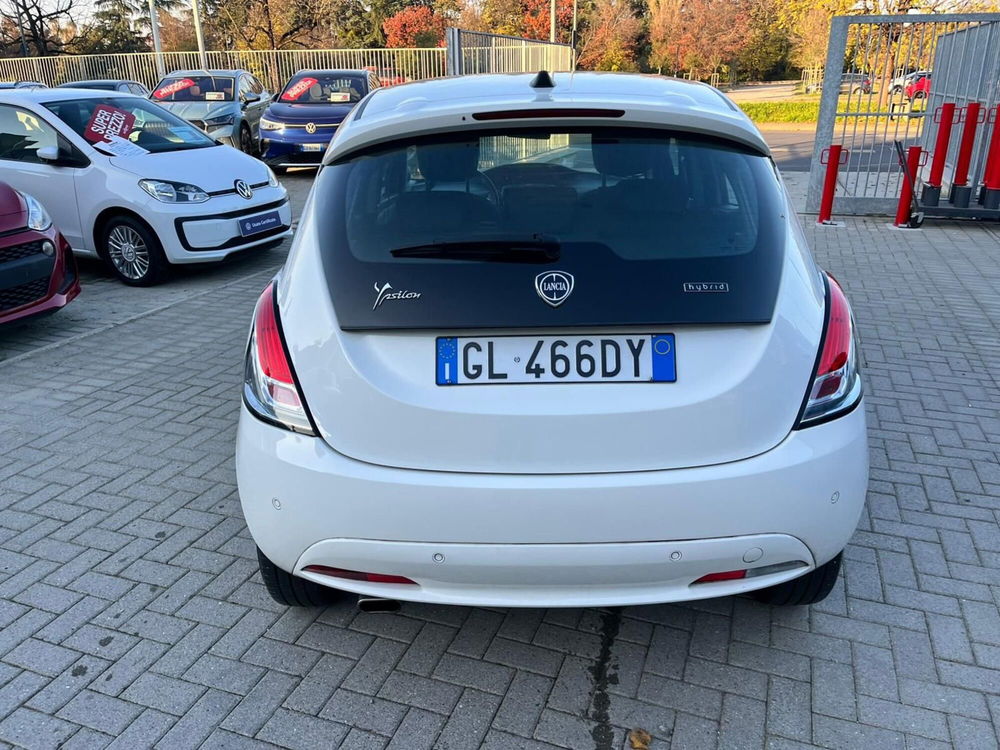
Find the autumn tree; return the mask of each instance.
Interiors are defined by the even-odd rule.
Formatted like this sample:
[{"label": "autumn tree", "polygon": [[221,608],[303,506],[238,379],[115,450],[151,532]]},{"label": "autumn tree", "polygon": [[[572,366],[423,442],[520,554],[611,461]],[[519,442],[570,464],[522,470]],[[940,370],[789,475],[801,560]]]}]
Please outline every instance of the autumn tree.
[{"label": "autumn tree", "polygon": [[642,22],[635,14],[631,5],[625,0],[597,0],[591,13],[579,52],[578,63],[581,67],[587,69],[617,71],[633,71],[638,70],[637,52],[643,28]]},{"label": "autumn tree", "polygon": [[382,23],[387,46],[396,48],[407,47],[437,47],[443,43],[446,21],[427,6],[419,5],[406,7]]},{"label": "autumn tree", "polygon": [[661,73],[668,72],[676,75],[682,68],[680,41],[683,33],[683,0],[648,0],[648,29],[650,48],[649,64]]},{"label": "autumn tree", "polygon": [[745,11],[748,25],[745,43],[735,59],[735,66],[741,75],[752,80],[763,80],[779,68],[787,65],[791,42],[788,32],[778,25],[779,11],[782,0],[748,0]]},{"label": "autumn tree", "polygon": [[158,14],[158,20],[162,49],[166,51],[197,51],[197,41],[194,28],[191,10],[182,9],[174,12],[162,12]]},{"label": "autumn tree", "polygon": [[[522,34],[528,38],[546,40],[550,39],[550,0],[525,0],[523,17],[521,24]],[[571,42],[573,11],[573,0],[557,0],[556,7],[556,40],[565,43]]]},{"label": "autumn tree", "polygon": [[704,77],[719,70],[723,63],[731,62],[745,47],[748,42],[749,17],[745,0],[686,0],[683,9],[683,30],[679,42],[683,65],[697,77]]},{"label": "autumn tree", "polygon": [[525,9],[523,0],[483,0],[482,7],[482,19],[491,32],[512,35],[521,35],[523,29],[524,13]]}]

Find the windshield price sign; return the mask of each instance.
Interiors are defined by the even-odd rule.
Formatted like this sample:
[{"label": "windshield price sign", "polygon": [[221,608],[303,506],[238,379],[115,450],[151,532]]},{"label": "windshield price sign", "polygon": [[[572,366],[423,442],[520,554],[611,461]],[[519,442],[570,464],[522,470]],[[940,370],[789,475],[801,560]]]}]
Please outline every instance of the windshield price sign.
[{"label": "windshield price sign", "polygon": [[194,86],[194,81],[188,78],[176,80],[159,88],[153,92],[153,96],[158,99],[164,99],[184,89]]},{"label": "windshield price sign", "polygon": [[318,82],[317,79],[310,77],[305,77],[294,84],[287,89],[282,96],[282,100],[291,101],[295,101],[305,92]]},{"label": "windshield price sign", "polygon": [[84,137],[92,143],[97,143],[110,140],[114,136],[125,138],[132,132],[136,119],[135,115],[121,109],[105,105],[97,105],[83,133]]}]

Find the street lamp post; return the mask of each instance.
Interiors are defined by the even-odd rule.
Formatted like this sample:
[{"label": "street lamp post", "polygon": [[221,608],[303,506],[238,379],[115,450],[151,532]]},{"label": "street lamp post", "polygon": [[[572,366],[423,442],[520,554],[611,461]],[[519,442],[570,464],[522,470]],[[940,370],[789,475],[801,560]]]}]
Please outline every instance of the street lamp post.
[{"label": "street lamp post", "polygon": [[198,48],[200,65],[203,70],[208,67],[200,16],[199,0],[191,0],[195,30]]},{"label": "street lamp post", "polygon": [[550,0],[550,33],[549,42],[556,42],[556,0]]},{"label": "street lamp post", "polygon": [[150,19],[151,32],[154,49],[156,69],[159,78],[163,78],[165,74],[165,69],[163,64],[162,49],[159,31],[158,16],[155,4],[155,0],[148,0],[148,4]]}]

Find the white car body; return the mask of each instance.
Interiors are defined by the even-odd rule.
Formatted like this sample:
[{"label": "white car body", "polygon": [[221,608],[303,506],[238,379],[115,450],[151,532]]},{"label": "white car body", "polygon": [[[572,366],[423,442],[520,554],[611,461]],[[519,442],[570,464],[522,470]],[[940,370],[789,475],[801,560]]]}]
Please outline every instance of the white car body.
[{"label": "white car body", "polygon": [[[78,99],[127,98],[144,99],[123,93],[53,88],[34,91],[2,92],[0,105],[26,110],[46,123],[82,153],[90,163],[83,167],[57,166],[43,162],[0,159],[0,179],[38,198],[77,254],[98,258],[96,230],[106,215],[122,212],[141,218],[157,235],[167,259],[172,264],[200,263],[220,260],[235,252],[282,239],[291,233],[292,217],[286,191],[280,184],[269,185],[270,169],[257,160],[228,146],[127,156],[112,156],[99,151],[43,106],[47,103]],[[166,203],[156,199],[138,186],[141,179],[168,180],[195,184],[211,195],[208,201],[195,204]],[[282,232],[259,238],[242,238],[238,222],[272,210],[280,211]],[[233,185],[239,179],[254,187],[250,200],[238,195]]]},{"label": "white car body", "polygon": [[[525,328],[398,330],[345,326],[327,284],[322,251],[326,209],[316,186],[309,198],[287,263],[275,284],[276,307],[293,374],[315,428],[298,431],[260,419],[245,397],[238,433],[237,476],[246,522],[261,552],[280,569],[319,584],[370,596],[438,603],[493,606],[592,606],[633,605],[724,596],[774,586],[814,571],[840,554],[855,530],[865,499],[868,474],[867,437],[859,380],[852,407],[831,419],[804,428],[797,422],[825,333],[825,278],[812,259],[783,186],[771,170],[782,206],[780,283],[770,321],[751,325],[631,325],[638,334],[666,329],[677,335],[677,377],[672,385],[623,383],[441,387],[430,377],[437,337],[524,335]],[[613,108],[624,113],[615,125],[721,138],[767,158],[768,148],[753,124],[712,87],[659,77],[577,73],[555,75],[554,89],[531,89],[528,75],[463,77],[382,89],[364,100],[341,126],[324,159],[324,165],[396,139],[498,128],[490,113],[568,107],[576,112],[527,119],[548,128],[594,126],[587,108]],[[307,566],[403,576],[417,585],[332,578]],[[536,335],[615,334],[615,325],[552,326]],[[708,573],[750,570],[742,579],[694,583]],[[407,288],[404,266],[394,279],[397,291]],[[379,278],[364,298],[377,306]],[[404,296],[391,305],[420,305]]]}]

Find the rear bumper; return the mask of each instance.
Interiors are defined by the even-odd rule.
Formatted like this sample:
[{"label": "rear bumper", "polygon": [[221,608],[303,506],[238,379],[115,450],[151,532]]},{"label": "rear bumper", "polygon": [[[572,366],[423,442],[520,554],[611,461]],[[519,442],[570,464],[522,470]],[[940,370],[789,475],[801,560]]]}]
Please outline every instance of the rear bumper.
[{"label": "rear bumper", "polygon": [[[869,468],[863,407],[830,423],[795,432],[770,452],[742,461],[690,469],[609,474],[547,475],[490,475],[400,470],[358,462],[336,453],[320,440],[290,433],[257,421],[243,408],[238,435],[237,470],[243,512],[256,543],[279,567],[327,585],[368,595],[440,603],[505,606],[610,606],[686,600],[739,593],[791,579],[833,558],[851,539],[864,503]],[[301,572],[307,564],[406,576],[419,586],[365,583]],[[800,562],[796,569],[748,579],[691,585],[707,573]]]}]

